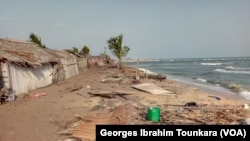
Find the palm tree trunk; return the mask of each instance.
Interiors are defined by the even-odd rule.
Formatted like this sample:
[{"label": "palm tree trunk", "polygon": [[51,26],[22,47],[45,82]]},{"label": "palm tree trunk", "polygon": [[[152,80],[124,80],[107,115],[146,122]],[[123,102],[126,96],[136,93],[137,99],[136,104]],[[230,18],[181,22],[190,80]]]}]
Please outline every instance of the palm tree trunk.
[{"label": "palm tree trunk", "polygon": [[122,60],[123,59],[119,58],[118,68],[121,69],[122,69]]}]

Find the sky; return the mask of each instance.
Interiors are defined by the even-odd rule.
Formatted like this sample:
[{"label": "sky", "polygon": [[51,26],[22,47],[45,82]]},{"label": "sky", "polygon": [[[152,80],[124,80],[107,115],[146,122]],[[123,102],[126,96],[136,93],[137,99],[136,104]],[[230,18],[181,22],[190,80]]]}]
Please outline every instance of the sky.
[{"label": "sky", "polygon": [[29,40],[29,34],[32,32],[41,37],[42,42],[48,48],[60,50],[76,47],[80,49],[86,44],[90,49],[90,54],[94,55],[98,55],[106,51],[110,56],[114,55],[108,50],[107,39],[123,34],[123,46],[129,46],[130,50],[125,58],[151,58],[155,59],[166,58],[192,58],[215,57],[239,57],[250,56],[250,0],[21,0],[0,0],[0,38],[5,38],[25,40]]}]

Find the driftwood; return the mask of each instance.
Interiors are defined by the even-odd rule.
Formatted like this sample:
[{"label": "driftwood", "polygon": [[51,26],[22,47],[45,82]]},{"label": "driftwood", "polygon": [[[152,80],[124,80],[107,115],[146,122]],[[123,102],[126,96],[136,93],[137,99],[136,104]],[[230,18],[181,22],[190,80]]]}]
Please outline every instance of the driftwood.
[{"label": "driftwood", "polygon": [[122,97],[123,98],[127,100],[129,100],[124,96],[127,95],[132,95],[130,94],[129,94],[121,92],[114,92],[116,91],[108,92],[103,91],[99,92],[96,92],[92,93],[94,92],[89,92],[87,93],[93,96],[98,96],[106,98],[116,98],[116,96]]},{"label": "driftwood", "polygon": [[167,76],[160,74],[147,74],[147,78],[154,79],[161,81],[167,78],[165,77]]}]

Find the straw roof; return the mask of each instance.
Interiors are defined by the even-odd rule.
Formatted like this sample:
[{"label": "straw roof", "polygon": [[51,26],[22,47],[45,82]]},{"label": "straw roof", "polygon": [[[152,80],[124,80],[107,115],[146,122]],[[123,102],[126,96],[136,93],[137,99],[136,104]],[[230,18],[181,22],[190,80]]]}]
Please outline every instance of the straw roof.
[{"label": "straw roof", "polygon": [[8,39],[0,39],[0,61],[6,61],[20,65],[26,67],[36,67],[41,66],[44,64],[52,63],[53,64],[58,63],[60,58],[66,58],[70,56],[70,54],[66,52],[44,48],[39,47],[37,44],[27,41]]}]

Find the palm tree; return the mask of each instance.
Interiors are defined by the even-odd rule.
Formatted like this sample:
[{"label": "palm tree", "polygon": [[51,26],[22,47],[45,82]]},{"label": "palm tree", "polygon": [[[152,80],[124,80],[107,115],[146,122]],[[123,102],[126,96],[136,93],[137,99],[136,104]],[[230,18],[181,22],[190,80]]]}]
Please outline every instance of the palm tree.
[{"label": "palm tree", "polygon": [[29,37],[30,41],[37,44],[38,45],[43,48],[46,48],[45,45],[42,45],[41,38],[37,35],[33,33],[31,33]]},{"label": "palm tree", "polygon": [[122,67],[122,57],[125,57],[129,51],[131,49],[127,46],[122,46],[123,35],[121,33],[120,35],[116,37],[111,37],[108,41],[107,39],[108,46],[112,53],[117,57],[119,62],[118,63],[118,68],[121,69]]}]

